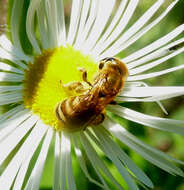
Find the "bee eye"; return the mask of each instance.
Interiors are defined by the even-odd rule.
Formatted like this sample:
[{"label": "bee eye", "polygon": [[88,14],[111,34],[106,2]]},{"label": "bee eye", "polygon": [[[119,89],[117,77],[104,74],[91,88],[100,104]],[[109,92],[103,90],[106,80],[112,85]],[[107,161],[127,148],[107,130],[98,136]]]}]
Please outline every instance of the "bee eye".
[{"label": "bee eye", "polygon": [[106,62],[110,61],[111,62],[116,60],[112,57],[109,58],[108,59],[107,57]]},{"label": "bee eye", "polygon": [[103,98],[107,96],[103,93],[101,92],[100,92],[99,93],[99,97]]},{"label": "bee eye", "polygon": [[106,57],[108,58],[105,58],[101,60],[99,65],[99,69],[102,69],[103,68],[105,63],[111,61],[109,62],[115,61],[115,58],[111,57]]},{"label": "bee eye", "polygon": [[104,62],[100,62],[99,67],[99,69],[102,69],[104,65]]},{"label": "bee eye", "polygon": [[111,61],[115,61],[115,58],[111,57],[107,57],[103,59],[100,61],[105,61],[106,62]]},{"label": "bee eye", "polygon": [[118,66],[117,68],[118,70],[121,75],[123,75],[124,71],[123,73],[123,69],[122,71]]},{"label": "bee eye", "polygon": [[110,61],[111,62],[116,60],[112,57],[108,57],[110,58],[106,58],[105,62],[106,60],[106,62]]}]

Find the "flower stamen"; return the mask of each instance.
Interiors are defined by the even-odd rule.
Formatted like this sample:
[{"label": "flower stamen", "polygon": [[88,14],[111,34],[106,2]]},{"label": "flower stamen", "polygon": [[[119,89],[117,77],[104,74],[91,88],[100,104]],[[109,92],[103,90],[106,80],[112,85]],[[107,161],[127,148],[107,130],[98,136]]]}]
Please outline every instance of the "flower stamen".
[{"label": "flower stamen", "polygon": [[63,47],[57,48],[51,50],[43,51],[41,55],[35,57],[34,63],[29,63],[28,68],[25,72],[24,89],[24,103],[26,107],[32,110],[35,114],[39,115],[43,122],[51,126],[57,130],[62,130],[62,127],[60,126],[55,114],[55,108],[58,103],[71,96],[76,95],[71,93],[73,92],[67,93],[66,91],[62,86],[72,82],[83,81],[82,73],[80,72],[78,68],[84,68],[88,73],[88,80],[91,81],[94,74],[97,70],[97,64],[93,61],[91,57],[85,56],[68,45],[67,47]]}]

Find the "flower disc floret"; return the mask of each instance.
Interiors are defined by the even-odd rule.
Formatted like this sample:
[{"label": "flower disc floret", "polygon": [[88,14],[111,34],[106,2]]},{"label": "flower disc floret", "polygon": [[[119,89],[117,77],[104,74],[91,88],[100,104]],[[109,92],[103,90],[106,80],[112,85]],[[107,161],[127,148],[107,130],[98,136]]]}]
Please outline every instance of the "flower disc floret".
[{"label": "flower disc floret", "polygon": [[47,124],[53,127],[57,130],[63,130],[59,124],[58,120],[55,115],[55,108],[57,104],[70,96],[64,89],[61,84],[66,84],[70,82],[77,81],[82,81],[82,74],[78,68],[83,68],[87,70],[88,74],[88,80],[91,81],[93,76],[97,69],[97,66],[90,56],[85,56],[78,51],[69,46],[63,47],[43,51],[41,55],[35,57],[34,62],[29,64],[28,68],[25,73],[24,90],[24,103],[26,107],[32,110],[35,114],[39,115],[46,125]]}]

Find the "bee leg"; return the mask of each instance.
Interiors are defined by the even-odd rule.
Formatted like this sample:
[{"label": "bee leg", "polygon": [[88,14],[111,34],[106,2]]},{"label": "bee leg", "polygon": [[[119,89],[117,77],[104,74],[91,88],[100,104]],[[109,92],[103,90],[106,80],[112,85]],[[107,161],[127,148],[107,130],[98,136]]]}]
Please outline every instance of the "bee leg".
[{"label": "bee leg", "polygon": [[79,94],[84,93],[89,89],[87,88],[80,82],[79,81],[75,82],[70,82],[66,84],[63,84],[61,80],[60,81],[61,86],[67,94],[72,95],[73,95],[73,93]]},{"label": "bee leg", "polygon": [[105,111],[104,113],[100,113],[91,123],[91,125],[94,125],[95,126],[100,124],[104,121],[105,117]]},{"label": "bee leg", "polygon": [[99,125],[104,121],[105,117],[105,111],[104,109],[101,113],[94,118],[93,117],[93,121],[92,119],[88,124],[87,122],[86,126],[84,126],[83,130],[87,130],[85,129],[89,126],[95,126]]},{"label": "bee leg", "polygon": [[88,81],[87,76],[87,72],[84,68],[78,67],[78,69],[81,73],[82,71],[82,77],[84,82],[85,82],[90,86],[92,86],[92,84]]},{"label": "bee leg", "polygon": [[108,104],[115,105],[117,105],[117,102],[113,100]]}]

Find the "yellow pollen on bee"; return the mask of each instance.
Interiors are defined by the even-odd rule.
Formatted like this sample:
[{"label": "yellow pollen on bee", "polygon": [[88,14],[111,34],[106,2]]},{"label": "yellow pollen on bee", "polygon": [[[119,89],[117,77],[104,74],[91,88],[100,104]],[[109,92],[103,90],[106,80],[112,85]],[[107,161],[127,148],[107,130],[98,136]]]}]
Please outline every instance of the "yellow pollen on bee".
[{"label": "yellow pollen on bee", "polygon": [[33,63],[29,63],[28,68],[25,72],[24,89],[23,95],[25,107],[33,111],[33,113],[37,114],[44,123],[52,127],[57,130],[62,130],[58,120],[56,117],[55,110],[57,104],[72,95],[67,93],[62,86],[62,84],[66,84],[70,82],[77,81],[83,81],[81,72],[76,68],[80,67],[84,68],[87,72],[88,76],[88,80],[91,81],[95,72],[97,71],[98,66],[90,56],[85,56],[79,51],[75,50],[70,46],[65,47],[61,47],[50,50],[44,50],[41,55],[35,57]]}]

